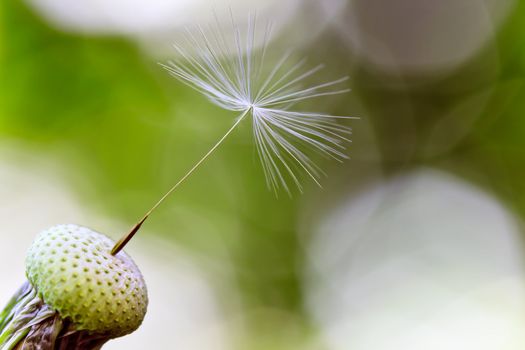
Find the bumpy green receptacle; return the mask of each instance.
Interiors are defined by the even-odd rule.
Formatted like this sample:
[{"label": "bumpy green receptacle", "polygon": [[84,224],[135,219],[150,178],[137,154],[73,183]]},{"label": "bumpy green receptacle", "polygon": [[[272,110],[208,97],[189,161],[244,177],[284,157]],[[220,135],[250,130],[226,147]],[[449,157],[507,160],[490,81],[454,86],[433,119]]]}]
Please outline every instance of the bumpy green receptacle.
[{"label": "bumpy green receptacle", "polygon": [[[44,335],[51,339],[48,346],[41,349],[56,349],[61,342],[60,349],[96,349],[109,339],[118,337],[132,332],[140,326],[145,315],[148,301],[145,282],[138,268],[129,256],[123,250],[114,256],[110,254],[114,242],[105,236],[84,227],[68,224],[53,227],[39,234],[29,250],[26,260],[26,272],[29,283],[25,289],[21,290],[0,316],[0,350],[13,349],[25,349],[24,344],[28,338],[36,339]],[[78,341],[84,343],[83,347],[73,344]],[[63,346],[66,339],[71,344]],[[96,345],[84,346],[91,343]]]}]

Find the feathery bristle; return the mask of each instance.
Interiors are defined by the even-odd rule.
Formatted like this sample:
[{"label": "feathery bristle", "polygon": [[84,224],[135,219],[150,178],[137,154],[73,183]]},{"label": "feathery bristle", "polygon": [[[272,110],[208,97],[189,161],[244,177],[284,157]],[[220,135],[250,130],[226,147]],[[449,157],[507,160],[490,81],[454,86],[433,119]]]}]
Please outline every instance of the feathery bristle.
[{"label": "feathery bristle", "polygon": [[319,179],[324,173],[304,151],[309,148],[324,156],[341,161],[347,157],[344,152],[344,143],[349,141],[346,136],[351,133],[351,129],[336,122],[338,118],[355,118],[312,112],[305,112],[291,109],[296,103],[324,96],[346,93],[349,89],[341,87],[348,77],[342,78],[307,87],[301,86],[305,81],[319,72],[324,66],[320,65],[308,70],[302,70],[306,60],[291,64],[291,51],[284,54],[280,60],[269,70],[265,67],[266,52],[272,25],[267,25],[262,36],[262,44],[256,48],[256,16],[249,16],[247,34],[243,37],[239,28],[232,19],[231,23],[233,31],[233,47],[218,24],[215,28],[209,28],[209,32],[200,27],[193,31],[188,30],[186,36],[186,44],[193,49],[185,49],[183,45],[174,45],[179,57],[162,66],[178,79],[204,95],[213,103],[227,110],[242,112],[251,116],[256,147],[260,158],[268,186],[275,191],[282,187],[290,194],[289,179],[302,191],[302,186],[299,179],[299,173],[304,172],[320,186]]}]

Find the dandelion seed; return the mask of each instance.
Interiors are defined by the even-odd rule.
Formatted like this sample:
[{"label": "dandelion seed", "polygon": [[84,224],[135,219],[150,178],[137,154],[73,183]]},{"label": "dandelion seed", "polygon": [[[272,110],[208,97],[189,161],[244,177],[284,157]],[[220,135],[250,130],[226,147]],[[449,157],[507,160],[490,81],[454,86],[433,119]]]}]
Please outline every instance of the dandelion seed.
[{"label": "dandelion seed", "polygon": [[251,119],[255,143],[268,187],[277,193],[280,188],[291,194],[290,181],[302,192],[301,175],[305,174],[320,186],[320,179],[324,174],[321,168],[308,156],[307,152],[312,151],[325,157],[341,161],[348,157],[344,152],[351,129],[338,123],[338,119],[354,117],[336,116],[319,112],[309,112],[293,109],[297,103],[321,97],[346,93],[350,90],[343,87],[346,77],[309,86],[304,86],[305,81],[323,69],[322,64],[304,71],[305,59],[292,64],[292,51],[286,52],[270,70],[265,66],[271,25],[267,25],[262,35],[262,44],[257,48],[256,19],[254,15],[249,17],[247,32],[243,35],[231,16],[232,40],[228,40],[220,26],[208,28],[197,27],[194,31],[187,29],[184,42],[174,45],[178,58],[161,65],[173,76],[202,94],[219,107],[240,113],[233,125],[219,140],[146,214],[115,246],[112,253],[116,254],[133,236],[152,212],[213,153],[244,119]]}]

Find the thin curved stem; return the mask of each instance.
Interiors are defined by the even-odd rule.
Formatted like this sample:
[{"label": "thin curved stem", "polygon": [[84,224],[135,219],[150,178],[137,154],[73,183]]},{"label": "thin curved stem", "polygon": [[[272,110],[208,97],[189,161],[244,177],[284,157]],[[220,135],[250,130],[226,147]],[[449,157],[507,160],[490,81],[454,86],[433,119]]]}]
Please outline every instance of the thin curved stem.
[{"label": "thin curved stem", "polygon": [[176,183],[148,210],[141,220],[134,225],[132,229],[119,240],[112,249],[111,254],[115,255],[123,249],[125,245],[129,242],[138,231],[142,225],[151,214],[154,211],[177,189],[205,160],[213,153],[234,130],[238,125],[246,116],[250,112],[251,108],[248,108],[240,115],[232,126],[216,143],[183,177]]}]

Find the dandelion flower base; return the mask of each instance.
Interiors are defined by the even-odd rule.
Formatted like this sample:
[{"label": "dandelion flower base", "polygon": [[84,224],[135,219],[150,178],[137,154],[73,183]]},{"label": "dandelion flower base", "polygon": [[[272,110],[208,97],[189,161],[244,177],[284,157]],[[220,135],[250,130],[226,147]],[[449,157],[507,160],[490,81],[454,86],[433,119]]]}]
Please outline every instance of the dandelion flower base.
[{"label": "dandelion flower base", "polygon": [[99,349],[107,340],[131,333],[139,327],[145,315],[148,303],[146,286],[140,271],[129,256],[124,252],[114,255],[110,254],[114,242],[105,236],[86,228],[75,225],[59,225],[42,232],[36,239],[29,250],[26,261],[26,272],[28,280],[15,295],[0,315],[0,350],[19,349]]}]

